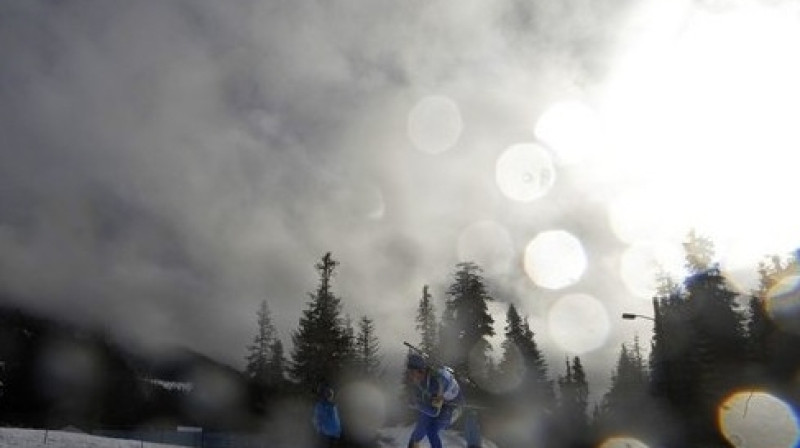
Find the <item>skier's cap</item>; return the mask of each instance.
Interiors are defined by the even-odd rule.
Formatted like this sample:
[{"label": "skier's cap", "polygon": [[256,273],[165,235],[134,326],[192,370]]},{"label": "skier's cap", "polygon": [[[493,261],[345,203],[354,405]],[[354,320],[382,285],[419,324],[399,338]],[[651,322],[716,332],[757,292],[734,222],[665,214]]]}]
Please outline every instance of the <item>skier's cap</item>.
[{"label": "skier's cap", "polygon": [[410,353],[407,358],[407,369],[415,369],[420,370],[425,369],[427,365],[423,357],[416,353]]}]

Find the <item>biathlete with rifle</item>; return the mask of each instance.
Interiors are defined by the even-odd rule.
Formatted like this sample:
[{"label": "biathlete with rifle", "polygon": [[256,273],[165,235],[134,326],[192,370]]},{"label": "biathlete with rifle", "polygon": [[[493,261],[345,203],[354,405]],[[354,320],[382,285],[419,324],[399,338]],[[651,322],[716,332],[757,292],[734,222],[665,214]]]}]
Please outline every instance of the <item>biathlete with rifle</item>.
[{"label": "biathlete with rifle", "polygon": [[408,443],[408,448],[417,448],[421,440],[427,436],[430,444],[431,448],[442,448],[442,442],[438,432],[449,427],[457,417],[461,407],[464,403],[464,398],[458,382],[451,371],[446,367],[434,368],[428,365],[425,358],[418,353],[410,352],[407,358],[406,370],[408,379],[412,387],[413,399],[412,407],[418,411],[418,417]]}]

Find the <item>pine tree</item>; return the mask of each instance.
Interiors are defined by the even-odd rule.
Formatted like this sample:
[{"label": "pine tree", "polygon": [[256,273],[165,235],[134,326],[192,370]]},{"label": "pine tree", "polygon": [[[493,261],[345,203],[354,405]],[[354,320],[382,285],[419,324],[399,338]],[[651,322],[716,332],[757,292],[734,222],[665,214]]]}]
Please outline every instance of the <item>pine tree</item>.
[{"label": "pine tree", "polygon": [[522,331],[523,337],[521,346],[523,350],[523,354],[530,364],[528,368],[529,376],[529,381],[535,397],[545,409],[553,409],[555,406],[555,395],[553,383],[549,378],[547,371],[547,364],[535,341],[535,335],[529,325],[527,318],[522,321]]},{"label": "pine tree", "polygon": [[647,417],[651,413],[648,409],[648,376],[644,363],[638,338],[635,338],[633,347],[629,349],[626,345],[622,344],[616,367],[612,375],[612,383],[608,392],[604,395],[601,406],[602,418],[605,430],[620,430],[624,429],[630,431],[645,430],[648,423]]},{"label": "pine tree", "polygon": [[423,286],[422,296],[418,306],[416,318],[416,328],[419,332],[421,337],[420,348],[425,352],[437,356],[438,352],[437,346],[438,342],[437,337],[437,324],[434,304],[427,285]]},{"label": "pine tree", "polygon": [[350,371],[357,371],[359,367],[359,354],[357,350],[357,339],[356,330],[354,326],[353,321],[350,315],[345,315],[343,319],[344,333],[344,337],[338,345],[341,352],[341,357],[343,361],[343,366]]},{"label": "pine tree", "polygon": [[668,276],[665,272],[661,272],[657,278],[657,286],[656,295],[653,300],[654,318],[654,326],[652,344],[650,355],[651,383],[652,392],[657,397],[664,398],[676,406],[680,407],[681,395],[685,395],[688,390],[686,382],[691,376],[687,371],[686,359],[688,355],[691,338],[690,328],[684,324],[688,319],[688,307],[684,292],[680,284]]},{"label": "pine tree", "polygon": [[581,427],[585,427],[588,404],[589,389],[587,377],[579,356],[575,356],[573,359],[572,369],[573,367],[573,380],[575,392],[575,406],[582,424]]},{"label": "pine tree", "polygon": [[[800,353],[797,349],[800,344],[800,335],[797,331],[796,311],[782,303],[787,298],[796,295],[797,281],[800,271],[796,253],[786,259],[776,256],[770,257],[768,261],[761,262],[758,267],[759,279],[759,287],[754,292],[749,304],[749,318],[747,324],[747,330],[749,346],[749,358],[760,370],[758,381],[774,387],[784,387],[794,381],[793,379],[800,367]],[[797,303],[790,299],[788,303]]]},{"label": "pine tree", "polygon": [[508,309],[506,315],[506,322],[504,338],[501,344],[502,355],[498,368],[505,382],[510,381],[514,383],[516,378],[522,379],[527,372],[527,359],[523,356],[520,341],[524,338],[522,327],[522,320],[517,311],[515,306],[511,304]]},{"label": "pine tree", "polygon": [[277,388],[281,388],[286,381],[285,374],[287,368],[286,363],[283,345],[280,339],[276,338],[272,344],[271,349],[271,355],[268,370],[268,378],[269,384],[273,385]]},{"label": "pine tree", "polygon": [[362,316],[359,322],[355,345],[356,349],[356,360],[358,373],[362,376],[368,378],[377,379],[381,374],[381,360],[379,354],[379,343],[376,335],[373,321],[366,316]]},{"label": "pine tree", "polygon": [[722,436],[716,432],[716,412],[719,402],[744,382],[739,368],[746,360],[746,339],[743,316],[736,301],[738,294],[730,288],[718,265],[712,262],[714,254],[711,241],[692,232],[684,245],[690,274],[684,283],[686,294],[686,306],[689,318],[687,322],[692,340],[685,360],[692,371],[692,386],[693,416],[689,417],[695,440],[702,443],[716,443]]},{"label": "pine tree", "polygon": [[323,383],[337,381],[352,358],[352,337],[341,315],[341,300],[332,292],[332,282],[338,262],[334,260],[329,251],[315,266],[321,276],[317,290],[309,295],[310,299],[300,318],[298,328],[292,335],[293,345],[292,360],[289,370],[293,378],[308,390],[313,390]]},{"label": "pine tree", "polygon": [[247,376],[258,384],[265,385],[270,384],[272,378],[271,365],[271,361],[273,345],[276,340],[276,331],[272,322],[270,311],[266,300],[263,300],[260,304],[257,314],[257,332],[251,345],[247,347],[246,366],[245,372]]},{"label": "pine tree", "polygon": [[757,366],[761,366],[762,371],[757,375],[761,378],[753,378],[757,382],[765,381],[769,374],[769,366],[768,365],[774,354],[774,342],[779,329],[767,312],[765,299],[766,295],[757,294],[752,296],[748,304],[749,318],[747,323],[748,345],[748,359]]},{"label": "pine tree", "polygon": [[686,257],[685,266],[691,275],[700,273],[710,268],[714,258],[714,244],[709,238],[699,235],[693,228],[689,233],[686,240],[683,244]]},{"label": "pine tree", "polygon": [[561,434],[567,439],[564,446],[581,446],[589,437],[588,430],[589,426],[587,418],[589,389],[586,375],[579,357],[575,356],[570,364],[570,359],[565,360],[566,367],[564,376],[558,379],[560,395],[559,408],[559,422],[563,429]]},{"label": "pine tree", "polygon": [[535,341],[534,334],[530,328],[527,320],[520,317],[516,308],[512,303],[507,310],[504,339],[500,346],[503,351],[498,368],[502,379],[508,383],[519,382],[520,386],[512,391],[516,397],[534,402],[538,407],[553,410],[555,398],[552,382],[548,379],[546,362]]},{"label": "pine tree", "polygon": [[467,372],[470,363],[483,367],[489,364],[487,351],[490,346],[486,338],[494,335],[493,320],[488,311],[488,302],[494,300],[489,295],[479,266],[471,262],[457,263],[454,281],[447,291],[448,298],[442,323],[442,349],[446,360],[459,371]]},{"label": "pine tree", "polygon": [[686,437],[694,419],[699,385],[696,380],[698,367],[692,355],[695,338],[693,326],[689,324],[691,320],[691,306],[681,284],[663,276],[660,280],[661,287],[653,300],[654,314],[654,329],[650,359],[650,393],[659,404],[665,413],[662,417],[671,416],[672,420],[668,428],[655,428],[666,446],[686,446],[690,444]]}]

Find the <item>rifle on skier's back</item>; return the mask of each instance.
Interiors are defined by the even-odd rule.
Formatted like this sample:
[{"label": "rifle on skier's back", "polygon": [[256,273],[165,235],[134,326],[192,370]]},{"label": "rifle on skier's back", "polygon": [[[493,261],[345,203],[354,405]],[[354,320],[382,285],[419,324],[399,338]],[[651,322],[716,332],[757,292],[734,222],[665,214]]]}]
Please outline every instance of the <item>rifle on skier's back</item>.
[{"label": "rifle on skier's back", "polygon": [[476,383],[468,376],[447,365],[438,357],[418,347],[413,345],[406,341],[402,343],[412,351],[423,357],[429,366],[436,370],[443,368],[447,369],[452,374],[456,377],[457,380],[470,385],[476,388]]}]

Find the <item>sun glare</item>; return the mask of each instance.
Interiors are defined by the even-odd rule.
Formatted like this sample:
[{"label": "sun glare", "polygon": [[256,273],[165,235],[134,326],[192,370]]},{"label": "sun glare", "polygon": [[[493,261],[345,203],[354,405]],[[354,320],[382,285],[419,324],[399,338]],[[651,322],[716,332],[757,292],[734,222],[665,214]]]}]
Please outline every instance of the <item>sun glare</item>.
[{"label": "sun glare", "polygon": [[650,2],[651,9],[643,10],[639,19],[640,28],[628,31],[636,45],[628,47],[616,64],[598,107],[609,141],[605,164],[613,168],[626,183],[618,186],[623,197],[626,189],[640,196],[637,201],[630,197],[612,204],[610,218],[619,238],[631,244],[648,233],[667,238],[695,227],[722,244],[725,265],[736,267],[754,266],[763,255],[793,249],[798,239],[790,237],[800,223],[800,210],[794,206],[796,188],[791,184],[800,138],[795,122],[800,113],[800,38],[800,15],[787,13],[780,5],[765,6],[744,1],[728,8],[706,8],[688,3]]},{"label": "sun glare", "polygon": [[800,334],[800,275],[790,275],[782,279],[767,292],[766,299],[766,309],[769,315],[778,326],[785,331]]},{"label": "sun glare", "polygon": [[547,314],[549,333],[550,337],[562,348],[570,353],[578,355],[592,351],[604,345],[610,330],[610,323],[607,312],[604,306],[598,299],[586,294],[571,294],[562,297],[551,306]]},{"label": "sun glare", "polygon": [[451,149],[457,142],[463,130],[462,116],[458,105],[450,98],[438,95],[425,97],[414,106],[408,117],[408,134],[411,141],[417,149],[425,153],[438,154]]},{"label": "sun glare", "polygon": [[594,111],[580,101],[572,100],[556,103],[546,110],[536,123],[534,131],[536,137],[555,152],[560,163],[565,164],[571,164],[580,162],[589,157],[593,152],[597,152],[603,141],[602,132],[602,127]]},{"label": "sun glare", "polygon": [[552,158],[548,152],[538,144],[527,143],[512,145],[501,154],[496,163],[496,182],[501,192],[510,199],[522,202],[529,202],[542,197],[547,194],[554,184],[556,173]]},{"label": "sun glare", "polygon": [[525,249],[523,264],[525,271],[534,283],[545,288],[556,290],[570,286],[578,282],[586,269],[588,262],[583,246],[580,240],[567,231],[561,230],[552,230],[542,232],[529,242]]},{"label": "sun glare", "polygon": [[661,241],[650,243],[640,242],[630,246],[623,252],[620,262],[620,272],[622,280],[631,293],[645,300],[651,300],[656,292],[656,284],[657,276],[663,273],[667,274],[673,278],[680,278],[683,271],[683,252],[679,244],[671,244]]},{"label": "sun glare", "polygon": [[736,447],[766,447],[784,448],[796,447],[800,440],[798,426],[798,420],[790,405],[774,395],[765,392],[755,391],[743,391],[734,394],[728,398],[718,407],[718,424],[723,435]]}]

